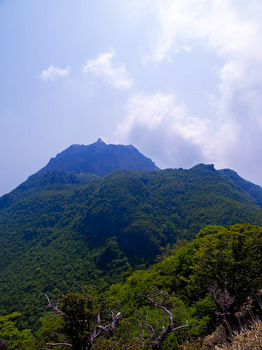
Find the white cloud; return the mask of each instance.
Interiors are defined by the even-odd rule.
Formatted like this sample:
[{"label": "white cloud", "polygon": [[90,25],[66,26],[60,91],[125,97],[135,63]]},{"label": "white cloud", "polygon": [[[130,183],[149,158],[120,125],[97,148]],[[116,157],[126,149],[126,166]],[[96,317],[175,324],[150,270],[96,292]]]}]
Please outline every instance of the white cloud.
[{"label": "white cloud", "polygon": [[71,69],[70,66],[68,66],[64,69],[57,67],[51,66],[47,69],[42,71],[40,75],[40,78],[44,81],[55,81],[61,78],[63,78],[67,77],[71,73]]},{"label": "white cloud", "polygon": [[95,59],[86,61],[83,68],[83,73],[87,73],[91,72],[97,76],[105,80],[109,83],[114,87],[118,89],[130,89],[133,85],[133,81],[130,74],[126,69],[124,64],[113,64],[112,61],[115,56],[114,50],[110,50],[109,52],[100,55]]},{"label": "white cloud", "polygon": [[182,51],[189,53],[191,52],[192,48],[190,46],[186,45],[182,45],[181,47],[177,47],[174,51],[176,53],[178,53]]},{"label": "white cloud", "polygon": [[[153,36],[153,53],[150,57],[158,61],[168,57],[175,50],[184,45],[189,41],[195,40],[205,46],[214,49],[220,54],[245,54],[247,47],[254,53],[254,48],[252,42],[260,38],[257,32],[257,23],[245,16],[245,13],[240,13],[233,0],[226,0],[222,1],[218,0],[166,0],[165,2],[158,0],[158,17],[159,27]],[[261,55],[261,49],[258,49]]]},{"label": "white cloud", "polygon": [[175,97],[171,94],[164,94],[159,93],[152,95],[134,95],[129,101],[127,111],[127,117],[121,125],[119,125],[114,136],[114,141],[127,144],[128,143],[134,144],[143,152],[148,155],[161,167],[189,167],[194,165],[198,162],[206,161],[207,144],[204,143],[206,133],[208,129],[208,122],[189,115],[183,105],[176,104]]},{"label": "white cloud", "polygon": [[261,41],[262,33],[261,15],[262,11],[262,2],[258,0],[243,1],[229,0],[169,0],[163,1],[157,0],[159,26],[156,29],[152,39],[151,53],[148,58],[158,62],[165,59],[172,60],[173,56],[184,47],[201,46],[205,49],[217,54],[224,62],[218,70],[219,86],[219,94],[211,99],[215,102],[216,110],[213,119],[213,127],[210,122],[209,140],[202,138],[204,149],[209,142],[208,151],[205,152],[206,159],[213,162],[219,167],[231,167],[238,171],[247,178],[261,183],[262,164],[259,160],[262,155],[262,145],[261,141],[262,131],[262,51]]}]

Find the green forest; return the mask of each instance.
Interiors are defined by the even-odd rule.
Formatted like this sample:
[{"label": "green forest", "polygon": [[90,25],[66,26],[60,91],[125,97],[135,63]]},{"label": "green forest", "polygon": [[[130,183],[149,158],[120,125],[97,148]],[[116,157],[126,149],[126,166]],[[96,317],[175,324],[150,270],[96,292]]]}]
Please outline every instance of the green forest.
[{"label": "green forest", "polygon": [[117,170],[103,177],[92,174],[57,171],[35,174],[9,194],[0,198],[0,349],[130,349],[213,349],[216,345],[229,347],[236,332],[255,329],[261,334],[262,280],[262,199],[261,188],[246,181],[230,170],[216,171],[213,166],[201,164],[191,169],[169,169],[161,171],[143,172],[132,170]]},{"label": "green forest", "polygon": [[33,333],[27,329],[22,330],[17,325],[20,314],[16,312],[0,318],[0,337],[3,349],[66,349],[70,348],[78,350],[91,349],[183,349],[200,349],[208,348],[208,336],[216,331],[218,336],[213,336],[213,345],[231,338],[234,332],[261,317],[262,297],[261,293],[262,273],[262,228],[248,224],[238,224],[226,228],[219,226],[208,226],[201,230],[192,242],[179,241],[175,247],[165,252],[166,256],[158,259],[162,260],[144,270],[129,270],[122,274],[121,282],[110,285],[105,282],[98,289],[91,285],[79,285],[76,281],[73,289],[55,299],[50,295],[42,295],[44,307],[40,318],[41,326]]}]

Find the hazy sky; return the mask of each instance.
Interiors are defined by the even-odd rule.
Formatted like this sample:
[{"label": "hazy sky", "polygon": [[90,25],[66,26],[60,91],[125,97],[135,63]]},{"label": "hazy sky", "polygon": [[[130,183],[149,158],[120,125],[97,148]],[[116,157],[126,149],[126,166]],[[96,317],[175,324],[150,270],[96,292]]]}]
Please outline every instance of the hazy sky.
[{"label": "hazy sky", "polygon": [[72,144],[91,144],[100,137],[107,143],[132,144],[162,168],[189,168],[199,163],[214,163],[216,169],[230,168],[249,181],[262,185],[262,21],[262,0],[28,0],[0,0],[0,160],[0,195],[10,191],[47,163],[49,159]]}]

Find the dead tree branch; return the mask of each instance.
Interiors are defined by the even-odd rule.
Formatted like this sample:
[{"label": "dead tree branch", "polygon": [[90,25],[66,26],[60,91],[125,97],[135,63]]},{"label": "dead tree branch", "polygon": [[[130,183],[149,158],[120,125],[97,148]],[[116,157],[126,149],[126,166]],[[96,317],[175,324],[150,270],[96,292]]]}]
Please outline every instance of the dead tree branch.
[{"label": "dead tree branch", "polygon": [[58,305],[53,305],[50,299],[47,294],[44,293],[44,295],[46,298],[48,303],[48,307],[50,308],[58,314],[63,315],[64,315],[62,311],[60,309],[59,311]]},{"label": "dead tree branch", "polygon": [[[100,311],[97,316],[97,324],[93,319],[91,322],[91,329],[89,328],[88,334],[85,341],[86,342],[85,349],[91,350],[94,342],[104,331],[108,340],[115,332],[117,323],[122,316],[120,311],[115,315],[113,310],[109,310],[104,306],[102,307],[106,310],[102,310],[106,315],[105,319],[101,319]],[[48,307],[57,315],[61,315],[63,318],[68,320],[68,316],[66,310],[61,311],[59,307],[59,301],[55,304],[51,301],[47,294],[43,294],[47,300]],[[46,345],[52,347],[58,346],[62,346],[75,347],[73,339],[72,344],[65,342],[52,342],[46,343]],[[87,319],[79,319],[76,314],[76,322],[86,323],[90,325],[90,319],[86,318]],[[84,297],[88,297],[85,290],[81,285],[76,284],[81,290],[84,296]],[[82,334],[79,334],[79,338],[82,339]],[[69,339],[71,339],[69,334],[68,333]],[[89,317],[88,313],[86,317]]]},{"label": "dead tree branch", "polygon": [[118,312],[115,317],[113,311],[111,311],[112,315],[112,321],[108,324],[105,326],[97,325],[96,327],[104,331],[106,334],[107,339],[108,339],[113,336],[113,335],[115,332],[115,328],[117,323],[121,317],[121,312]]},{"label": "dead tree branch", "polygon": [[[152,339],[151,344],[152,349],[157,350],[155,349],[160,349],[161,345],[168,336],[169,334],[178,330],[189,326],[188,323],[175,327],[174,326],[174,321],[172,312],[161,302],[159,302],[150,297],[146,294],[138,294],[138,296],[140,296],[147,300],[159,309],[163,310],[168,317],[169,321],[167,325],[162,327],[161,335],[157,336],[156,330],[157,331],[158,326],[154,329],[151,324],[150,326],[148,323],[144,322],[144,324],[150,331]],[[169,305],[171,301],[171,297],[170,296],[168,303]],[[163,292],[159,291],[157,292],[160,294]]]},{"label": "dead tree branch", "polygon": [[228,290],[228,282],[224,280],[224,288],[223,290],[219,288],[214,284],[210,286],[209,287],[209,291],[211,294],[218,308],[221,312],[216,312],[217,317],[219,322],[224,328],[226,332],[227,338],[228,340],[232,336],[234,328],[234,322],[232,318],[235,316],[232,314],[231,310],[235,300],[230,294]]}]

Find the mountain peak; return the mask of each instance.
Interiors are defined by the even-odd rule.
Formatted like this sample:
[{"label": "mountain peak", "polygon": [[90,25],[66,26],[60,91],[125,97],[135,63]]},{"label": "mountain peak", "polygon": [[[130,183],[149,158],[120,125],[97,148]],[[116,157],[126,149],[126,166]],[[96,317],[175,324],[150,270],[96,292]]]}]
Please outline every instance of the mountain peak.
[{"label": "mountain peak", "polygon": [[111,144],[107,145],[100,137],[95,143],[88,145],[73,145],[60,153],[54,158],[52,158],[47,165],[37,173],[45,173],[49,171],[65,171],[73,173],[80,173],[78,172],[97,174],[95,175],[104,176],[113,171],[119,169],[128,170],[151,171],[159,170],[159,168],[148,158],[142,154],[133,146],[115,145]]},{"label": "mountain peak", "polygon": [[106,144],[101,138],[97,138],[99,139],[94,143],[97,144],[102,144],[106,145]]}]

